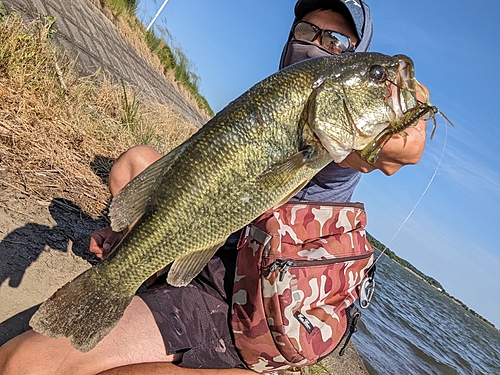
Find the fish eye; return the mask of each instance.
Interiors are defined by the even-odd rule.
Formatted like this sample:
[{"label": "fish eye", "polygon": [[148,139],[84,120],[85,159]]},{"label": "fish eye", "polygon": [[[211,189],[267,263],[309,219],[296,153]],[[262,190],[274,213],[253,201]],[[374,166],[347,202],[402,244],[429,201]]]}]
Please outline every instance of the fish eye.
[{"label": "fish eye", "polygon": [[388,77],[387,72],[385,68],[379,65],[375,65],[370,68],[369,74],[371,79],[379,83],[382,83],[386,81]]}]

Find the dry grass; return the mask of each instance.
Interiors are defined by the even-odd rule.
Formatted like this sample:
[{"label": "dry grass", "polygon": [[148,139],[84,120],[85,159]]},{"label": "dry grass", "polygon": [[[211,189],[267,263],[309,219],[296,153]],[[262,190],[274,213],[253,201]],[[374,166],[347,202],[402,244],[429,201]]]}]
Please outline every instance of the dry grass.
[{"label": "dry grass", "polygon": [[280,375],[333,375],[334,373],[332,368],[320,362],[313,365],[301,368],[297,367],[291,367],[290,369],[277,372]]},{"label": "dry grass", "polygon": [[145,59],[154,69],[163,74],[164,70],[164,67],[159,59],[156,55],[152,54],[148,46],[145,42],[146,29],[133,14],[127,14],[126,12],[122,12],[118,15],[114,13],[108,6],[107,8],[104,0],[90,0],[88,1],[97,7],[112,21],[119,31],[122,36],[131,44],[141,57]]},{"label": "dry grass", "polygon": [[109,200],[106,181],[112,162],[121,152],[136,144],[149,144],[164,153],[183,141],[196,131],[195,127],[183,121],[171,107],[154,103],[142,103],[137,101],[129,88],[112,84],[103,75],[83,78],[74,73],[73,64],[66,56],[55,49],[50,42],[52,20],[47,19],[25,26],[17,16],[3,14],[0,25],[0,180],[2,189],[14,189],[41,199],[52,197],[67,199],[95,218],[102,215]]}]

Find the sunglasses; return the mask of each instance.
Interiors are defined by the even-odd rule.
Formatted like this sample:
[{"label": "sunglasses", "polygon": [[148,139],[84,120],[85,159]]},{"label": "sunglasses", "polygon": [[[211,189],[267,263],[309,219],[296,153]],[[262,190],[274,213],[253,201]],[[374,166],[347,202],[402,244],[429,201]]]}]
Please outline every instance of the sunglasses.
[{"label": "sunglasses", "polygon": [[338,32],[330,30],[324,30],[309,22],[305,21],[298,21],[293,27],[293,37],[299,40],[303,40],[311,42],[315,40],[320,36],[319,40],[322,46],[332,53],[337,54],[354,51],[355,47],[351,42],[350,38]]}]

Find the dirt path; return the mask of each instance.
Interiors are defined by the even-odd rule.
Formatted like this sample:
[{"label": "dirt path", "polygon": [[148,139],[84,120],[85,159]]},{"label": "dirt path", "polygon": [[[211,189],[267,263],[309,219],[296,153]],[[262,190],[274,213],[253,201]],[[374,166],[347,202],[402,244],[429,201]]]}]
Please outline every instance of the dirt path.
[{"label": "dirt path", "polygon": [[0,345],[29,328],[28,323],[37,306],[62,285],[90,266],[96,261],[88,251],[88,240],[90,232],[108,225],[104,220],[94,220],[69,203],[55,199],[44,201],[18,193],[2,190],[0,194]]}]

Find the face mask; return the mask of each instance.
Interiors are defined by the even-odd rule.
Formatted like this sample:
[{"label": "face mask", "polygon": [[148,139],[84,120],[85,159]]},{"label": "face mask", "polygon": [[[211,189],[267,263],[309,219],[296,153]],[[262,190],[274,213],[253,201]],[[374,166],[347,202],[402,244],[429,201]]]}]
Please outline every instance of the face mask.
[{"label": "face mask", "polygon": [[280,64],[280,69],[295,63],[301,61],[311,58],[325,56],[329,56],[333,55],[329,51],[322,47],[312,42],[305,41],[293,39],[288,42],[285,53]]}]

